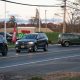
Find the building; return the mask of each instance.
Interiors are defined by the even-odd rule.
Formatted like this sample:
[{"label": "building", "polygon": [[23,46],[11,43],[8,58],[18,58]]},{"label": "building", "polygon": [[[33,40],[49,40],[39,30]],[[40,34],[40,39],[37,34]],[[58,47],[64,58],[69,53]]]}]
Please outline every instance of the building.
[{"label": "building", "polygon": [[17,27],[18,33],[32,33],[36,32],[36,27]]}]

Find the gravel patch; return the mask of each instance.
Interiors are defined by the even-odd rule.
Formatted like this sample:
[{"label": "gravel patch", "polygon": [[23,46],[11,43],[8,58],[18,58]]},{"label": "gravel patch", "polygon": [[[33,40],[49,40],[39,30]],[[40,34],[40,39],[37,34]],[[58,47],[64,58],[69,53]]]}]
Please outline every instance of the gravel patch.
[{"label": "gravel patch", "polygon": [[32,74],[21,73],[19,72],[20,73],[16,72],[9,72],[5,73],[0,73],[0,80],[30,80],[30,78],[35,77],[40,77],[45,80],[61,80],[62,78],[69,77],[80,77],[80,72],[56,72],[44,74],[36,74],[38,75]]}]

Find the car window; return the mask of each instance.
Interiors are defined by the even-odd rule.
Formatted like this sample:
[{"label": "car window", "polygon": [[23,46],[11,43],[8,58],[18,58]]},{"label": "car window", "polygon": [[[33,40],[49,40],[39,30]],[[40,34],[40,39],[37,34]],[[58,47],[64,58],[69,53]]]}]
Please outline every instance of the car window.
[{"label": "car window", "polygon": [[38,39],[42,39],[43,38],[43,34],[38,34],[37,40]]},{"label": "car window", "polygon": [[64,39],[68,39],[69,37],[69,39],[74,37],[74,35],[70,34],[61,34],[63,35],[59,37],[62,37]]},{"label": "car window", "polygon": [[43,34],[39,34],[40,38],[43,38]]},{"label": "car window", "polygon": [[75,35],[71,34],[70,35],[69,33],[68,38],[73,39]]},{"label": "car window", "polygon": [[4,40],[4,39],[1,35],[0,37],[0,42],[3,42]]},{"label": "car window", "polygon": [[63,39],[78,39],[80,37],[78,35],[72,34],[63,34],[61,35],[60,33],[59,38],[61,37]]},{"label": "car window", "polygon": [[75,40],[76,39],[79,39],[79,36],[78,35],[74,35]]},{"label": "car window", "polygon": [[38,34],[37,39],[40,39],[41,38],[40,34]]},{"label": "car window", "polygon": [[46,34],[43,34],[43,37],[46,38],[47,38]]},{"label": "car window", "polygon": [[65,34],[64,33],[61,37],[64,39],[68,38],[69,36]]}]

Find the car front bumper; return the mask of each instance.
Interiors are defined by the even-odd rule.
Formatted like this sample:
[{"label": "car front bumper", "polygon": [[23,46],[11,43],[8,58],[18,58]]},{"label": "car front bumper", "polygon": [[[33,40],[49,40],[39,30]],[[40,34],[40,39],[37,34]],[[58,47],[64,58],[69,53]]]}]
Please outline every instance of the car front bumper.
[{"label": "car front bumper", "polygon": [[15,48],[17,50],[32,50],[34,46],[35,45],[31,45],[30,44],[26,45],[16,45]]}]

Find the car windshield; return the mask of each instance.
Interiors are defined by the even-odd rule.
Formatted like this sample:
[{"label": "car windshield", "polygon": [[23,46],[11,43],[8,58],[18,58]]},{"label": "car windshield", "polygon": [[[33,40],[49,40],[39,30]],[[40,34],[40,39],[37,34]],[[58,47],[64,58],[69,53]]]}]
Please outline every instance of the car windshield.
[{"label": "car windshield", "polygon": [[22,39],[36,39],[37,38],[37,34],[27,34],[29,35],[25,35]]}]

